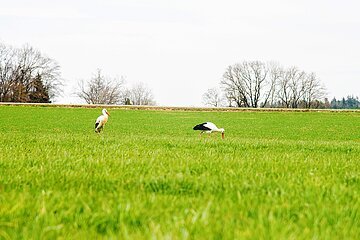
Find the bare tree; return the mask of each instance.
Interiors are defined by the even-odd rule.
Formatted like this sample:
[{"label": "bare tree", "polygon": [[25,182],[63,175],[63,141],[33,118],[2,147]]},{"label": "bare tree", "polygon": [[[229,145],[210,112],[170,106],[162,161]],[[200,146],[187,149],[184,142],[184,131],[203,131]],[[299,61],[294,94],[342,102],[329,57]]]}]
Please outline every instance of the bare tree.
[{"label": "bare tree", "polygon": [[11,95],[12,73],[14,67],[13,63],[14,59],[14,55],[15,53],[13,49],[5,45],[0,43],[0,102],[9,101]]},{"label": "bare tree", "polygon": [[325,98],[326,94],[326,90],[324,86],[316,76],[314,72],[309,74],[294,67],[289,68],[280,70],[280,76],[277,81],[276,88],[276,95],[281,107],[292,108],[297,108],[301,107],[306,108],[311,108],[314,102],[314,107],[318,106],[320,101]]},{"label": "bare tree", "polygon": [[280,77],[278,82],[277,83],[277,94],[276,92],[277,98],[278,98],[281,105],[279,106],[289,108],[291,107],[291,100],[290,85],[290,80],[287,73],[282,69],[280,71]]},{"label": "bare tree", "polygon": [[282,71],[278,83],[278,96],[283,106],[287,108],[297,108],[299,104],[300,99],[303,97],[304,91],[304,86],[305,72],[301,71],[295,67],[291,67],[287,69]]},{"label": "bare tree", "polygon": [[219,89],[215,88],[209,88],[203,95],[203,103],[208,106],[217,107],[219,107],[224,105],[224,98],[222,94]]},{"label": "bare tree", "polygon": [[298,70],[298,69],[294,67],[289,69],[290,83],[291,108],[298,108],[300,103],[301,98],[304,96],[306,73],[303,71]]},{"label": "bare tree", "polygon": [[281,68],[278,63],[273,62],[269,62],[267,65],[268,71],[268,76],[269,80],[265,83],[268,83],[264,89],[265,92],[264,97],[265,95],[264,100],[261,106],[264,107],[271,107],[275,105],[277,100],[276,91],[276,85],[279,80],[281,76],[282,69]]},{"label": "bare tree", "polygon": [[124,82],[123,78],[119,80],[116,78],[112,79],[108,77],[106,77],[102,74],[99,68],[96,73],[91,79],[87,81],[83,81],[83,80],[79,82],[79,91],[75,93],[79,97],[84,100],[89,104],[118,104],[122,103],[124,96]]},{"label": "bare tree", "polygon": [[[41,100],[38,98],[34,99],[33,91],[43,91],[36,94],[38,96],[42,95],[41,99],[45,102],[49,102],[51,98],[55,97],[56,95],[60,93],[60,88],[62,85],[62,81],[60,77],[60,67],[55,61],[41,54],[41,52],[27,45],[19,49],[8,47],[1,43],[0,48],[0,101],[26,102],[37,101]],[[42,88],[34,88],[35,85],[39,86],[41,81]]]},{"label": "bare tree", "polygon": [[[321,84],[320,80],[316,77],[316,74],[312,72],[312,73],[306,75],[306,77],[304,81],[304,90],[303,99],[306,108],[311,108],[313,104],[313,103],[318,104],[317,101],[326,97],[326,91],[325,87]],[[318,106],[313,106],[316,107]]]},{"label": "bare tree", "polygon": [[325,88],[321,83],[314,73],[307,74],[305,71],[301,71],[296,67],[283,68],[276,63],[272,62],[265,64],[256,60],[255,62],[246,62],[229,66],[223,76],[221,83],[230,107],[233,104],[238,107],[279,107],[294,108],[305,107],[307,108],[319,106],[321,99],[325,97]]},{"label": "bare tree", "polygon": [[268,76],[268,69],[265,64],[259,61],[251,61],[249,62],[245,61],[242,63],[229,66],[224,74],[221,83],[226,94],[238,107],[252,107],[256,108],[265,106],[272,92],[271,89],[272,84],[271,80]]},{"label": "bare tree", "polygon": [[232,66],[229,66],[223,76],[223,80],[221,81],[221,85],[222,85],[230,104],[234,102],[237,107],[248,107],[250,106],[248,102],[248,100],[246,96],[246,90],[244,86],[244,84],[239,73],[240,72],[240,68],[239,64],[236,64]]},{"label": "bare tree", "polygon": [[156,103],[154,99],[152,91],[142,83],[138,83],[134,85],[131,88],[127,90],[125,96],[126,96],[125,99],[129,99],[131,105],[155,105]]},{"label": "bare tree", "polygon": [[317,100],[318,101],[325,97],[325,87],[321,83],[319,79],[317,79],[315,73],[306,74],[308,73],[301,71],[295,67],[291,67],[285,70],[282,70],[281,75],[277,84],[278,89],[277,94],[282,106],[288,108],[296,108],[301,107],[310,108],[313,101]]}]

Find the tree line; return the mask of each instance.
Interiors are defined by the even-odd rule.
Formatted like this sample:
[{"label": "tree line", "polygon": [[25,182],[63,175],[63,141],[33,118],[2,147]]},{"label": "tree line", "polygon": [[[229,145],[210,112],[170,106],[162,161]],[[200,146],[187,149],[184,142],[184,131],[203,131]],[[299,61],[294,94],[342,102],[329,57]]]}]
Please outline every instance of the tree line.
[{"label": "tree line", "polygon": [[51,102],[50,99],[59,94],[61,85],[60,68],[56,61],[44,55],[39,51],[28,45],[26,45],[20,48],[14,48],[0,43],[0,102]]},{"label": "tree line", "polygon": [[229,107],[273,108],[359,108],[359,105],[355,103],[357,98],[345,100],[351,102],[351,104],[341,104],[334,102],[329,103],[325,87],[315,73],[312,72],[308,73],[294,66],[290,67],[284,67],[276,63],[272,62],[267,63],[259,61],[243,61],[245,62],[235,64],[228,66],[223,75],[218,88],[212,88],[207,90],[203,95],[203,100],[206,105],[214,107],[218,107],[222,106]]},{"label": "tree line", "polygon": [[86,81],[82,80],[79,83],[78,91],[75,93],[78,97],[84,100],[89,104],[109,104],[132,105],[154,105],[156,104],[152,93],[150,89],[146,87],[146,85],[142,83],[137,83],[128,89],[125,85],[125,80],[122,76],[119,80],[119,78],[115,78],[107,77],[103,74],[99,68],[96,73],[93,76],[93,77]]},{"label": "tree line", "polygon": [[[40,103],[50,103],[52,99],[61,95],[64,81],[61,77],[60,66],[56,61],[46,56],[36,49],[26,44],[20,48],[16,48],[0,43],[0,102],[17,102]],[[131,87],[126,88],[124,79],[120,79],[107,77],[101,73],[101,70],[97,70],[96,74],[88,80],[80,80],[75,94],[81,99],[90,104],[114,104],[137,105],[155,105],[154,97],[150,89],[144,83],[137,83]]]},{"label": "tree line", "polygon": [[[290,67],[285,67],[273,62],[247,61],[227,66],[218,87],[209,89],[203,94],[203,100],[205,105],[216,107],[286,108],[360,108],[359,98],[352,96],[338,100],[334,98],[330,102],[326,97],[326,88],[314,72],[308,73],[294,66]],[[49,103],[62,92],[63,81],[61,77],[60,66],[56,61],[46,56],[36,49],[28,45],[17,48],[0,43],[0,102],[28,102]],[[75,93],[79,98],[90,104],[152,105],[156,104],[151,90],[144,83],[138,83],[130,87],[126,87],[125,79],[105,76],[99,68],[91,78],[78,81],[78,87]]]},{"label": "tree line", "polygon": [[344,98],[344,97],[340,100],[338,100],[335,98],[332,99],[329,105],[329,108],[336,109],[360,109],[360,102],[359,97],[349,96],[346,97],[348,98]]}]

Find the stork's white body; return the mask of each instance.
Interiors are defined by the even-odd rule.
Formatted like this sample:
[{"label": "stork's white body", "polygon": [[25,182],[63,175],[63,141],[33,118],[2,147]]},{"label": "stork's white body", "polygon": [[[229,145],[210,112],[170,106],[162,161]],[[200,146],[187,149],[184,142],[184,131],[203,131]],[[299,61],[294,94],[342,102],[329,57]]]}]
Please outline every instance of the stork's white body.
[{"label": "stork's white body", "polygon": [[109,112],[105,109],[102,110],[102,115],[100,115],[97,119],[95,123],[95,131],[96,133],[100,133],[101,131],[104,127],[108,120],[109,113],[107,113]]},{"label": "stork's white body", "polygon": [[206,123],[199,124],[194,127],[193,130],[200,130],[200,137],[203,133],[207,133],[210,134],[214,132],[220,132],[222,133],[222,137],[224,140],[224,134],[225,130],[222,128],[218,128],[214,123],[210,122],[204,122]]}]

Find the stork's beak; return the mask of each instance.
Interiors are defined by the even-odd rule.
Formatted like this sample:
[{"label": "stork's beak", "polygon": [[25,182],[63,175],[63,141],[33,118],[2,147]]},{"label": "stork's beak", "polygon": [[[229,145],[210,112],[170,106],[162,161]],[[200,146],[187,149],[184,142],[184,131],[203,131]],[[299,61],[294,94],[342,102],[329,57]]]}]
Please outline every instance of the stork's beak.
[{"label": "stork's beak", "polygon": [[224,139],[225,135],[223,131],[222,134],[222,139]]},{"label": "stork's beak", "polygon": [[110,114],[108,111],[105,113],[108,113],[106,114],[110,116]]}]

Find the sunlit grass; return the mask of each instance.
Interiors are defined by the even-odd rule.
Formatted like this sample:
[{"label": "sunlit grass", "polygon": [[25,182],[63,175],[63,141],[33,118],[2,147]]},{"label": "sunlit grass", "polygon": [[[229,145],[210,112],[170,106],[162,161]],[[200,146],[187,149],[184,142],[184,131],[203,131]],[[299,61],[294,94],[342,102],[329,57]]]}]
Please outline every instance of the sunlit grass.
[{"label": "sunlit grass", "polygon": [[[246,238],[267,239],[356,239],[360,234],[360,165],[360,113],[302,112],[218,112],[142,111],[109,109],[111,116],[103,134],[95,134],[93,128],[96,117],[101,113],[101,109],[0,106],[0,239],[51,239],[59,237],[68,239],[112,237],[122,239],[147,238],[196,239],[241,239]],[[193,125],[210,120],[225,129],[225,140],[221,140],[220,135],[200,138],[192,129]]]}]

